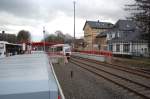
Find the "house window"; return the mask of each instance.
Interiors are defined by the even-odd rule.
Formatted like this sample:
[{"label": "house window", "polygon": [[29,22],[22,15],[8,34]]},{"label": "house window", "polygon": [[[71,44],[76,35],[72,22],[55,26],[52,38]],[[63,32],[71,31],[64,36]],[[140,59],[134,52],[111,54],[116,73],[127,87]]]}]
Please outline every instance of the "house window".
[{"label": "house window", "polygon": [[109,51],[113,51],[113,45],[109,45]]},{"label": "house window", "polygon": [[142,53],[143,52],[143,48],[141,48]]},{"label": "house window", "polygon": [[147,52],[147,48],[144,48],[144,52]]},{"label": "house window", "polygon": [[112,38],[112,34],[110,34],[110,38]]},{"label": "house window", "polygon": [[108,34],[108,38],[109,40],[112,39],[112,34]]},{"label": "house window", "polygon": [[123,47],[123,52],[129,52],[130,50],[130,44],[124,44]]},{"label": "house window", "polygon": [[120,44],[116,44],[116,52],[120,52]]},{"label": "house window", "polygon": [[120,37],[120,33],[118,31],[117,36],[118,37]]},{"label": "house window", "polygon": [[101,49],[101,45],[99,43],[98,45],[98,49],[100,50]]},{"label": "house window", "polygon": [[120,36],[119,32],[116,32],[115,34],[115,38],[121,37]]}]

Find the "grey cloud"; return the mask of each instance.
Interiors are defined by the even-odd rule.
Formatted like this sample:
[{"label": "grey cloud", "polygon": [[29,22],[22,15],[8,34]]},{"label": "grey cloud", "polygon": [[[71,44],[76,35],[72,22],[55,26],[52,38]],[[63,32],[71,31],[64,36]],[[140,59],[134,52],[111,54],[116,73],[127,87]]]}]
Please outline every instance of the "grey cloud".
[{"label": "grey cloud", "polygon": [[[78,0],[76,3],[76,17],[78,17],[86,20],[87,19],[99,19],[97,18],[103,19],[107,19],[105,20],[110,19],[115,20],[115,21],[121,18],[125,18],[128,14],[125,10],[124,12],[124,8],[125,6],[123,5],[133,3],[134,0]],[[61,4],[59,3],[57,3],[61,5],[57,6],[59,5],[55,6],[56,9],[58,9],[63,12],[67,15],[69,16],[73,16],[73,3],[72,1],[74,0],[70,0],[69,2],[62,3],[61,1]],[[57,7],[59,8],[56,8]]]},{"label": "grey cloud", "polygon": [[81,2],[77,3],[76,8],[77,6],[76,10],[77,16],[81,18],[88,19],[106,19],[106,20],[108,19],[115,20],[115,21],[121,18],[126,18],[124,17],[128,14],[125,10],[124,12],[124,5],[130,3],[131,3],[132,0],[95,0],[95,2],[93,1],[89,1],[85,3]]},{"label": "grey cloud", "polygon": [[[5,13],[11,14],[17,17],[18,18],[22,18],[36,20],[34,21],[30,21],[33,22],[38,21],[42,21],[47,22],[52,20],[58,17],[58,12],[63,12],[64,14],[72,17],[73,15],[73,0],[0,0],[0,13],[3,12],[7,12]],[[120,18],[123,18],[126,14],[125,10],[124,12],[123,10],[124,4],[129,3],[134,0],[77,0],[76,7],[76,16],[80,18],[87,19],[109,19],[116,20]],[[29,23],[31,23],[30,22],[26,22]],[[1,19],[0,21],[2,21]],[[25,22],[24,20],[23,22]]]},{"label": "grey cloud", "polygon": [[22,16],[29,17],[35,17],[36,14],[33,13],[37,13],[38,9],[38,6],[34,4],[34,2],[30,0],[0,0],[0,11],[7,12],[17,16],[24,17]]},{"label": "grey cloud", "polygon": [[[52,7],[50,10],[47,8],[48,4],[47,5],[46,0],[0,0],[0,12],[5,12],[13,15],[17,17],[25,18],[30,19],[35,19],[39,21],[39,20],[46,21],[47,21],[54,18],[56,14],[55,15],[55,11]],[[45,3],[45,5],[42,4]]]}]

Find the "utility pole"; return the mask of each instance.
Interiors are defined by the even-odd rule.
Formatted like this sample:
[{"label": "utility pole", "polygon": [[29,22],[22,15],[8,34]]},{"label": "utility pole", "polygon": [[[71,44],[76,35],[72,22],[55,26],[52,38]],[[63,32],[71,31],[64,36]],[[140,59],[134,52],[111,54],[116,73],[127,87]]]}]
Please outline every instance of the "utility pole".
[{"label": "utility pole", "polygon": [[74,41],[73,48],[75,48],[75,7],[76,1],[73,1],[74,7]]},{"label": "utility pole", "polygon": [[45,51],[45,27],[43,27],[43,31],[44,41],[44,53]]}]

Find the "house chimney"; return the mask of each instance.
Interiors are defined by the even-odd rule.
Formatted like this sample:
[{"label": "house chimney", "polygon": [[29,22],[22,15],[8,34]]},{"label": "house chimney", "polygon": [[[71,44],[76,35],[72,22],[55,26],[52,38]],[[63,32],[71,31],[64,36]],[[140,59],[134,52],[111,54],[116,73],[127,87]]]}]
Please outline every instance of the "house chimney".
[{"label": "house chimney", "polygon": [[5,31],[2,31],[2,34],[5,34]]}]

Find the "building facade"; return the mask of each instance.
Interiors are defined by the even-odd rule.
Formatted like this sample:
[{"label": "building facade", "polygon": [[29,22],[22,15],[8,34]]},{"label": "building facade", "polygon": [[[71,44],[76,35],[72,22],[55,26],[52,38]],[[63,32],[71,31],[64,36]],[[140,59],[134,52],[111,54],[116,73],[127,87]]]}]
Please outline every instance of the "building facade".
[{"label": "building facade", "polygon": [[10,43],[16,43],[17,42],[17,38],[15,34],[4,33],[6,32],[4,31],[3,30],[1,34],[0,32],[0,41],[6,41]]},{"label": "building facade", "polygon": [[84,27],[83,26],[84,36],[84,41],[85,41],[87,45],[84,49],[85,50],[98,50],[99,49],[98,45],[99,46],[97,41],[96,38],[97,34],[101,33],[102,32],[107,31],[107,30],[112,28],[113,26],[113,24],[107,22],[93,21],[86,21]]},{"label": "building facade", "polygon": [[84,39],[75,39],[74,42],[74,47],[76,51],[80,51],[84,50],[85,44],[84,43]]},{"label": "building facade", "polygon": [[143,56],[148,57],[149,54],[148,49],[148,42],[141,37],[142,33],[139,29],[135,22],[128,20],[119,20],[115,25],[113,29],[109,31],[106,32],[108,33],[104,33],[108,36],[106,37],[107,39],[107,46],[108,50],[113,52],[114,55],[119,56]]},{"label": "building facade", "polygon": [[102,51],[107,50],[107,31],[106,31],[99,33],[96,37],[96,42],[98,46],[98,49]]}]

